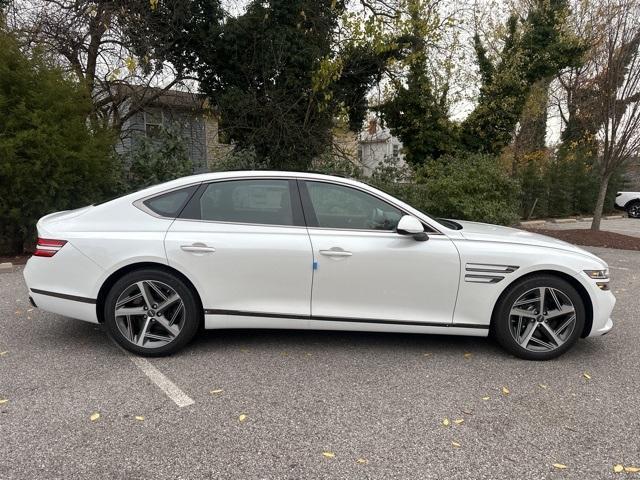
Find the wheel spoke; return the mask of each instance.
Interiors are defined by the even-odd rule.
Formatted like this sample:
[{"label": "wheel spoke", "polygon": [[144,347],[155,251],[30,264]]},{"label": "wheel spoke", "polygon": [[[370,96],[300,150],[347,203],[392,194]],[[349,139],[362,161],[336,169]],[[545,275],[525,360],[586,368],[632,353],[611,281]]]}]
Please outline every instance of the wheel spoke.
[{"label": "wheel spoke", "polygon": [[117,302],[116,307],[117,308],[118,308],[141,297],[142,296],[141,292],[131,296]]},{"label": "wheel spoke", "polygon": [[122,308],[118,308],[114,311],[116,316],[122,316],[143,315],[147,312],[141,307],[124,307]]},{"label": "wheel spoke", "polygon": [[545,323],[541,323],[543,329],[548,336],[555,342],[556,346],[560,346],[563,342],[556,334],[550,326]]},{"label": "wheel spoke", "polygon": [[160,325],[169,333],[172,338],[174,338],[179,334],[180,330],[177,326],[178,325],[170,325],[166,318],[160,317],[159,317],[154,320]]},{"label": "wheel spoke", "polygon": [[531,342],[535,343],[541,346],[546,348],[548,350],[552,350],[556,348],[556,346],[550,343],[544,341],[536,337],[531,338]]},{"label": "wheel spoke", "polygon": [[556,327],[556,332],[559,336],[560,335],[565,331],[567,327],[573,323],[576,319],[576,318],[575,314],[566,319],[557,329]]},{"label": "wheel spoke", "polygon": [[545,316],[546,319],[552,319],[561,316],[573,313],[575,312],[574,308],[571,306],[563,306],[557,310],[552,311],[548,312]]},{"label": "wheel spoke", "polygon": [[543,313],[545,310],[545,293],[546,289],[545,287],[541,287],[540,289],[539,287],[539,296],[540,294],[538,313]]},{"label": "wheel spoke", "polygon": [[169,326],[173,325],[184,306],[182,301],[174,311],[169,321]]},{"label": "wheel spoke", "polygon": [[536,315],[531,311],[519,308],[512,308],[511,311],[511,315],[515,315],[515,316],[528,318],[535,319]]},{"label": "wheel spoke", "polygon": [[142,282],[137,282],[137,285],[139,289],[145,303],[145,306],[149,309],[151,309],[153,304],[153,298],[150,293],[148,289],[147,282],[145,281],[140,281]]},{"label": "wheel spoke", "polygon": [[164,302],[159,305],[158,306],[156,310],[158,312],[162,312],[167,308],[177,302],[181,300],[179,296],[178,295],[174,293],[174,294],[167,298]]},{"label": "wheel spoke", "polygon": [[136,342],[138,346],[143,346],[147,333],[151,319],[147,318],[144,323]]},{"label": "wheel spoke", "polygon": [[148,282],[148,284],[159,297],[164,301],[168,298],[154,282]]},{"label": "wheel spoke", "polygon": [[537,328],[537,322],[533,321],[531,321],[527,326],[522,336],[518,342],[522,347],[526,348],[533,336]]},{"label": "wheel spoke", "polygon": [[549,289],[549,293],[553,300],[555,304],[557,309],[562,309],[562,305],[558,298],[556,293],[555,292],[553,288]]}]

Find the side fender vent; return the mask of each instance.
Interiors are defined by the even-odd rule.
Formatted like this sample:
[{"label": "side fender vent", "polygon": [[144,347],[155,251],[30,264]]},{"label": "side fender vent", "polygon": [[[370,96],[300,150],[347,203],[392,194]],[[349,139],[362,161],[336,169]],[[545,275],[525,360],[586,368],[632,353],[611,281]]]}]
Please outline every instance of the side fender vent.
[{"label": "side fender vent", "polygon": [[504,279],[506,275],[510,274],[517,270],[520,266],[508,265],[489,264],[471,263],[466,263],[465,268],[466,273],[465,276],[465,282],[492,284],[497,283]]}]

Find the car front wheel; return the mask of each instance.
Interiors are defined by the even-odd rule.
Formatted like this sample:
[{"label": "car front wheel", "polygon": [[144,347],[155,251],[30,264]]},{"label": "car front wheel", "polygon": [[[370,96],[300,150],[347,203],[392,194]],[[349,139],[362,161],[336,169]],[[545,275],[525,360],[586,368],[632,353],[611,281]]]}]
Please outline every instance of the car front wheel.
[{"label": "car front wheel", "polygon": [[172,354],[187,344],[197,332],[201,316],[195,296],[191,289],[182,279],[165,271],[153,269],[143,269],[126,274],[115,283],[107,295],[104,307],[105,324],[109,333],[119,345],[132,352],[147,356],[158,356]]},{"label": "car front wheel", "polygon": [[558,357],[572,347],[578,340],[584,327],[586,314],[583,300],[574,287],[569,283],[561,278],[549,275],[538,275],[523,280],[512,286],[499,302],[495,314],[492,325],[496,339],[507,351],[521,358],[531,360],[546,360]]}]

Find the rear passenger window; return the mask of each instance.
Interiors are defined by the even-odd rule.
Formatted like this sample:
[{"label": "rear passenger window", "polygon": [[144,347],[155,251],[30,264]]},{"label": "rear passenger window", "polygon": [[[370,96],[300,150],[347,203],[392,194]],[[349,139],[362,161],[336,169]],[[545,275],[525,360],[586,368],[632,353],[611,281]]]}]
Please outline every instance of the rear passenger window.
[{"label": "rear passenger window", "polygon": [[292,204],[289,184],[289,180],[236,180],[210,183],[206,188],[199,200],[199,204],[187,214],[188,218],[194,218],[209,221],[290,226],[294,224]]},{"label": "rear passenger window", "polygon": [[143,202],[145,206],[155,213],[162,216],[169,217],[177,217],[180,212],[197,188],[197,184],[189,187],[159,195],[147,200]]}]

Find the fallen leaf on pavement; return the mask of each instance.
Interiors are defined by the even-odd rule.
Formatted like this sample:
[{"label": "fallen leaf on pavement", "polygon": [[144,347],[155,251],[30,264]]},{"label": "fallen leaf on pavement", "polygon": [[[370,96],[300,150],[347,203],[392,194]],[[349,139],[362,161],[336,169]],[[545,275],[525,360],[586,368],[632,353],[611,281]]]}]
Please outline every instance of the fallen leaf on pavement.
[{"label": "fallen leaf on pavement", "polygon": [[432,356],[432,353],[424,353],[423,356],[428,357]]},{"label": "fallen leaf on pavement", "polygon": [[460,448],[461,446],[461,444],[457,442],[453,441],[452,442],[452,446],[455,448]]},{"label": "fallen leaf on pavement", "polygon": [[505,396],[510,394],[510,390],[507,387],[503,386],[502,389],[502,394],[505,395]]},{"label": "fallen leaf on pavement", "polygon": [[7,403],[10,401],[7,399],[0,399],[0,405],[2,405]]},{"label": "fallen leaf on pavement", "polygon": [[334,458],[335,456],[334,452],[326,451],[321,454],[326,458]]},{"label": "fallen leaf on pavement", "polygon": [[368,462],[368,460],[364,458],[358,458],[356,461],[356,463],[361,464],[367,464]]},{"label": "fallen leaf on pavement", "polygon": [[623,465],[619,464],[617,464],[613,467],[613,471],[616,473],[620,473],[624,471],[624,469]]},{"label": "fallen leaf on pavement", "polygon": [[586,372],[583,373],[584,378],[587,378],[585,379],[590,380],[592,378],[590,374]]},{"label": "fallen leaf on pavement", "polygon": [[463,355],[465,359],[471,358],[472,354],[473,353],[467,352],[466,351]]},{"label": "fallen leaf on pavement", "polygon": [[448,418],[444,418],[443,422],[442,423],[443,425],[448,427],[450,424],[450,420]]},{"label": "fallen leaf on pavement", "polygon": [[100,417],[100,413],[96,412],[95,412],[91,414],[90,419],[92,422],[98,420]]},{"label": "fallen leaf on pavement", "polygon": [[554,468],[559,469],[566,469],[569,468],[565,465],[560,463],[554,463],[553,466]]},{"label": "fallen leaf on pavement", "polygon": [[145,417],[143,416],[135,416],[135,419],[138,421],[144,421]]},{"label": "fallen leaf on pavement", "polygon": [[640,467],[628,466],[629,467],[624,467],[624,471],[628,473],[636,473],[640,472]]},{"label": "fallen leaf on pavement", "polygon": [[8,354],[10,352],[6,351],[2,351],[4,352],[0,352],[0,356],[4,356]]},{"label": "fallen leaf on pavement", "polygon": [[486,396],[482,397],[482,400],[486,401],[490,399],[490,396]]},{"label": "fallen leaf on pavement", "polygon": [[473,412],[470,410],[465,409],[461,409],[462,413],[463,413],[467,415],[473,415]]},{"label": "fallen leaf on pavement", "polygon": [[454,423],[458,425],[462,424],[464,421],[464,419],[457,419],[453,421],[455,422]]},{"label": "fallen leaf on pavement", "polygon": [[539,387],[543,389],[547,389],[548,387],[547,385],[543,384],[539,384]]},{"label": "fallen leaf on pavement", "polygon": [[239,422],[244,422],[246,420],[247,416],[246,414],[240,414],[238,418]]},{"label": "fallen leaf on pavement", "polygon": [[215,394],[222,393],[223,391],[223,389],[214,389],[216,390],[212,390],[211,389],[210,394]]}]

